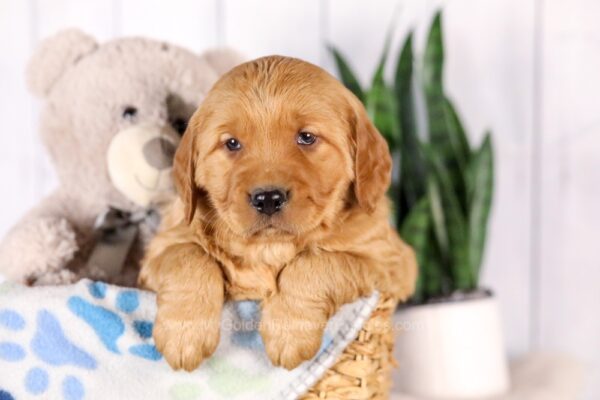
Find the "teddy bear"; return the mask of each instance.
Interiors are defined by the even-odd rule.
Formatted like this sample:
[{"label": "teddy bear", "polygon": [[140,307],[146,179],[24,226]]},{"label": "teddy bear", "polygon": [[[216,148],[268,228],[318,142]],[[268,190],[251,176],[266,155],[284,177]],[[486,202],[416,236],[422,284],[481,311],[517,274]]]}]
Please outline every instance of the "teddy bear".
[{"label": "teddy bear", "polygon": [[214,49],[198,55],[172,44],[144,38],[120,38],[101,44],[80,30],[65,30],[45,40],[30,61],[27,74],[30,90],[44,101],[39,126],[42,140],[58,175],[59,187],[22,218],[9,232],[0,245],[0,274],[10,280],[31,285],[64,284],[86,277],[129,286],[134,285],[144,246],[150,239],[158,223],[157,210],[173,196],[172,158],[189,119],[211,87],[221,75],[242,61],[238,53],[225,49]]}]

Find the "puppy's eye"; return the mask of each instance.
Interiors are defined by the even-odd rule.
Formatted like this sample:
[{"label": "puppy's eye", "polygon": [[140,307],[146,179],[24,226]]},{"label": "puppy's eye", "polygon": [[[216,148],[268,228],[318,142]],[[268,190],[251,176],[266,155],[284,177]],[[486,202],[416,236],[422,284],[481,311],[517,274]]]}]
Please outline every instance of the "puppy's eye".
[{"label": "puppy's eye", "polygon": [[233,152],[235,151],[239,151],[241,148],[242,147],[240,142],[236,139],[234,138],[230,138],[225,142],[225,146],[226,146],[228,150]]},{"label": "puppy's eye", "polygon": [[173,129],[181,135],[183,135],[187,127],[188,123],[186,119],[182,118],[177,118],[171,122]]},{"label": "puppy's eye", "polygon": [[297,143],[301,145],[310,145],[314,144],[317,138],[315,135],[309,132],[308,132],[303,131],[298,134],[297,139]]},{"label": "puppy's eye", "polygon": [[123,111],[122,116],[125,120],[129,120],[130,121],[134,119],[137,115],[138,111],[136,107],[130,106],[126,106]]}]

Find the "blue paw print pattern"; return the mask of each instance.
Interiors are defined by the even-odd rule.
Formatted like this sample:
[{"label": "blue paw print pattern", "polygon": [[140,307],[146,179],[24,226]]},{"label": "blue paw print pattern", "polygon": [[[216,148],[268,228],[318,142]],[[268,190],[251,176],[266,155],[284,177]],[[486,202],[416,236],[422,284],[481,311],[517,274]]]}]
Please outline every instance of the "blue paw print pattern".
[{"label": "blue paw print pattern", "polygon": [[[59,391],[63,400],[84,400],[86,395],[85,386],[75,371],[92,371],[97,369],[99,364],[95,356],[78,346],[69,339],[70,334],[65,331],[56,315],[52,311],[42,308],[35,313],[35,321],[29,321],[16,310],[0,307],[0,329],[9,333],[10,340],[0,339],[0,362],[18,363],[28,359],[32,367],[24,372],[21,384],[27,394],[43,399],[51,395],[50,389]],[[137,292],[133,290],[120,290],[114,298],[114,307],[108,308],[96,303],[101,300],[106,301],[109,291],[108,285],[101,282],[92,282],[87,285],[89,299],[77,295],[69,297],[66,304],[69,311],[88,325],[99,339],[102,346],[97,350],[104,348],[112,354],[122,355],[124,353],[119,346],[119,340],[129,328],[135,333],[138,340],[127,348],[127,353],[139,358],[152,361],[157,361],[163,358],[151,342],[153,322],[142,319],[134,319],[129,327],[122,316],[134,313],[140,307],[140,300]],[[28,325],[34,322],[31,327],[33,334],[28,345],[12,341],[13,332],[23,331]],[[69,366],[69,376],[53,376],[53,367]],[[15,395],[0,385],[0,400],[15,400]]]},{"label": "blue paw print pattern", "polygon": [[[150,360],[160,360],[162,356],[153,345],[147,344],[137,344],[139,345],[134,345],[129,348],[129,352],[134,355]],[[153,323],[149,321],[143,320],[137,320],[133,322],[133,326],[139,337],[143,339],[150,339],[152,336]]]},{"label": "blue paw print pattern", "polygon": [[16,362],[24,359],[26,355],[25,351],[22,346],[16,343],[10,342],[0,342],[0,359],[11,362]]},{"label": "blue paw print pattern", "polygon": [[4,390],[0,389],[0,400],[15,400],[13,396],[8,392]]},{"label": "blue paw print pattern", "polygon": [[241,323],[235,329],[231,337],[231,342],[237,346],[253,350],[264,350],[264,344],[259,332],[256,329],[260,320],[260,308],[258,302],[254,301],[239,301],[234,304],[235,312]]},{"label": "blue paw print pattern", "polygon": [[[25,325],[25,320],[15,311],[8,309],[0,309],[0,327],[12,331],[19,331],[24,329]],[[25,349],[19,344],[7,341],[2,341],[0,344],[0,360],[15,362],[24,359],[26,355]]]},{"label": "blue paw print pattern", "polygon": [[25,329],[25,321],[22,316],[15,311],[8,309],[0,309],[0,327],[13,331],[19,331]]},{"label": "blue paw print pattern", "polygon": [[134,311],[138,308],[139,304],[139,300],[137,292],[129,290],[130,291],[124,291],[120,292],[117,296],[116,303],[118,309],[125,313],[130,313]]},{"label": "blue paw print pattern", "polygon": [[37,395],[44,393],[47,389],[49,385],[49,377],[47,372],[43,369],[36,367],[28,371],[25,378],[25,386],[27,391],[32,394]]},{"label": "blue paw print pattern", "polygon": [[144,339],[148,339],[152,337],[153,323],[149,321],[143,320],[137,320],[133,322],[133,326],[135,330],[140,337]]},{"label": "blue paw print pattern", "polygon": [[66,337],[61,327],[59,322],[53,314],[46,310],[42,310],[38,312],[37,321],[37,327],[35,335],[31,342],[31,348],[37,357],[48,364],[56,366],[71,365],[91,370],[97,368],[97,362],[92,356],[69,341]]},{"label": "blue paw print pattern", "polygon": [[88,286],[88,290],[91,296],[95,297],[93,298],[101,299],[105,298],[107,289],[107,284],[103,282],[91,282]]},{"label": "blue paw print pattern", "polygon": [[129,348],[129,352],[133,355],[149,360],[153,361],[157,361],[161,359],[162,355],[158,351],[154,345],[146,344],[139,344],[137,345],[133,345]]},{"label": "blue paw print pattern", "polygon": [[67,376],[62,383],[62,393],[65,400],[80,400],[84,398],[85,392],[84,388],[80,381],[76,377],[72,376]]},{"label": "blue paw print pattern", "polygon": [[[97,367],[97,362],[94,357],[71,342],[67,337],[55,315],[48,310],[42,309],[37,312],[36,318],[35,331],[28,350],[20,344],[6,341],[0,343],[0,360],[11,362],[18,362],[24,360],[29,353],[39,362],[46,366],[62,366],[67,365],[91,371]],[[46,369],[41,366],[36,366],[27,371],[24,378],[23,385],[27,393],[34,395],[42,395],[48,390],[50,383],[50,377]],[[15,310],[5,309],[0,309],[0,328],[12,331],[22,331],[26,325],[25,318]],[[81,400],[85,393],[83,385],[76,376],[68,376],[69,382],[68,387],[77,387],[77,390],[63,390],[63,399],[68,400]],[[13,400],[15,396],[0,387],[0,400]]]},{"label": "blue paw print pattern", "polygon": [[[116,354],[122,354],[117,342],[126,331],[126,327],[121,316],[117,312],[102,306],[94,304],[79,296],[71,296],[68,301],[68,308],[91,327],[106,349]],[[131,290],[122,290],[117,295],[115,301],[116,310],[129,315],[139,308],[139,299],[138,292]],[[148,360],[159,361],[162,357],[153,344],[145,343],[131,345],[128,350],[130,354]],[[153,322],[145,320],[135,320],[132,325],[133,329],[142,340],[149,340],[152,336]],[[93,282],[88,285],[88,291],[93,298],[102,299],[106,298],[107,286],[101,282]]]},{"label": "blue paw print pattern", "polygon": [[78,296],[71,296],[68,301],[68,308],[76,315],[87,323],[94,331],[107,349],[116,354],[121,354],[116,343],[125,331],[125,326],[120,316],[114,312],[104,307],[95,305]]}]

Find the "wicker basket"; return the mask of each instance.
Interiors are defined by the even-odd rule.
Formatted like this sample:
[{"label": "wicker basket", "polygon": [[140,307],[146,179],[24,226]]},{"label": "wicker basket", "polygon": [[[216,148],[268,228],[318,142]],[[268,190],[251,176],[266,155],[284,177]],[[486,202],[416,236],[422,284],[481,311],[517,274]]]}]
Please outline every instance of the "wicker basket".
[{"label": "wicker basket", "polygon": [[391,370],[394,365],[392,355],[394,336],[393,331],[392,318],[396,305],[396,301],[389,298],[380,300],[370,318],[365,324],[355,340],[348,346],[334,365],[324,375],[322,379],[309,390],[301,399],[306,399],[381,400],[389,398],[391,383]]}]

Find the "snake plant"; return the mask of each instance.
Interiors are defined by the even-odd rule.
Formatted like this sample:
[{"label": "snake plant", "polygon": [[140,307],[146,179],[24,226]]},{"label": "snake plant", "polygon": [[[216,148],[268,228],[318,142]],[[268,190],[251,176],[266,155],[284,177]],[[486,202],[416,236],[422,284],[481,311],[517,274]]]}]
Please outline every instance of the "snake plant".
[{"label": "snake plant", "polygon": [[[456,292],[477,291],[493,192],[494,165],[491,133],[487,132],[480,146],[475,148],[470,144],[459,115],[444,88],[443,76],[444,58],[444,45],[442,25],[442,13],[438,12],[433,19],[422,56],[417,61],[413,49],[413,32],[408,33],[398,54],[392,83],[386,82],[385,71],[390,52],[390,34],[387,39],[369,88],[363,88],[349,64],[337,49],[330,47],[340,78],[347,88],[363,101],[370,116],[379,130],[385,137],[394,156],[396,174],[389,194],[394,204],[394,223],[404,239],[415,248],[420,268],[419,280],[413,302],[420,303],[442,298]],[[424,100],[423,123],[419,124],[417,98],[419,93]]]}]

